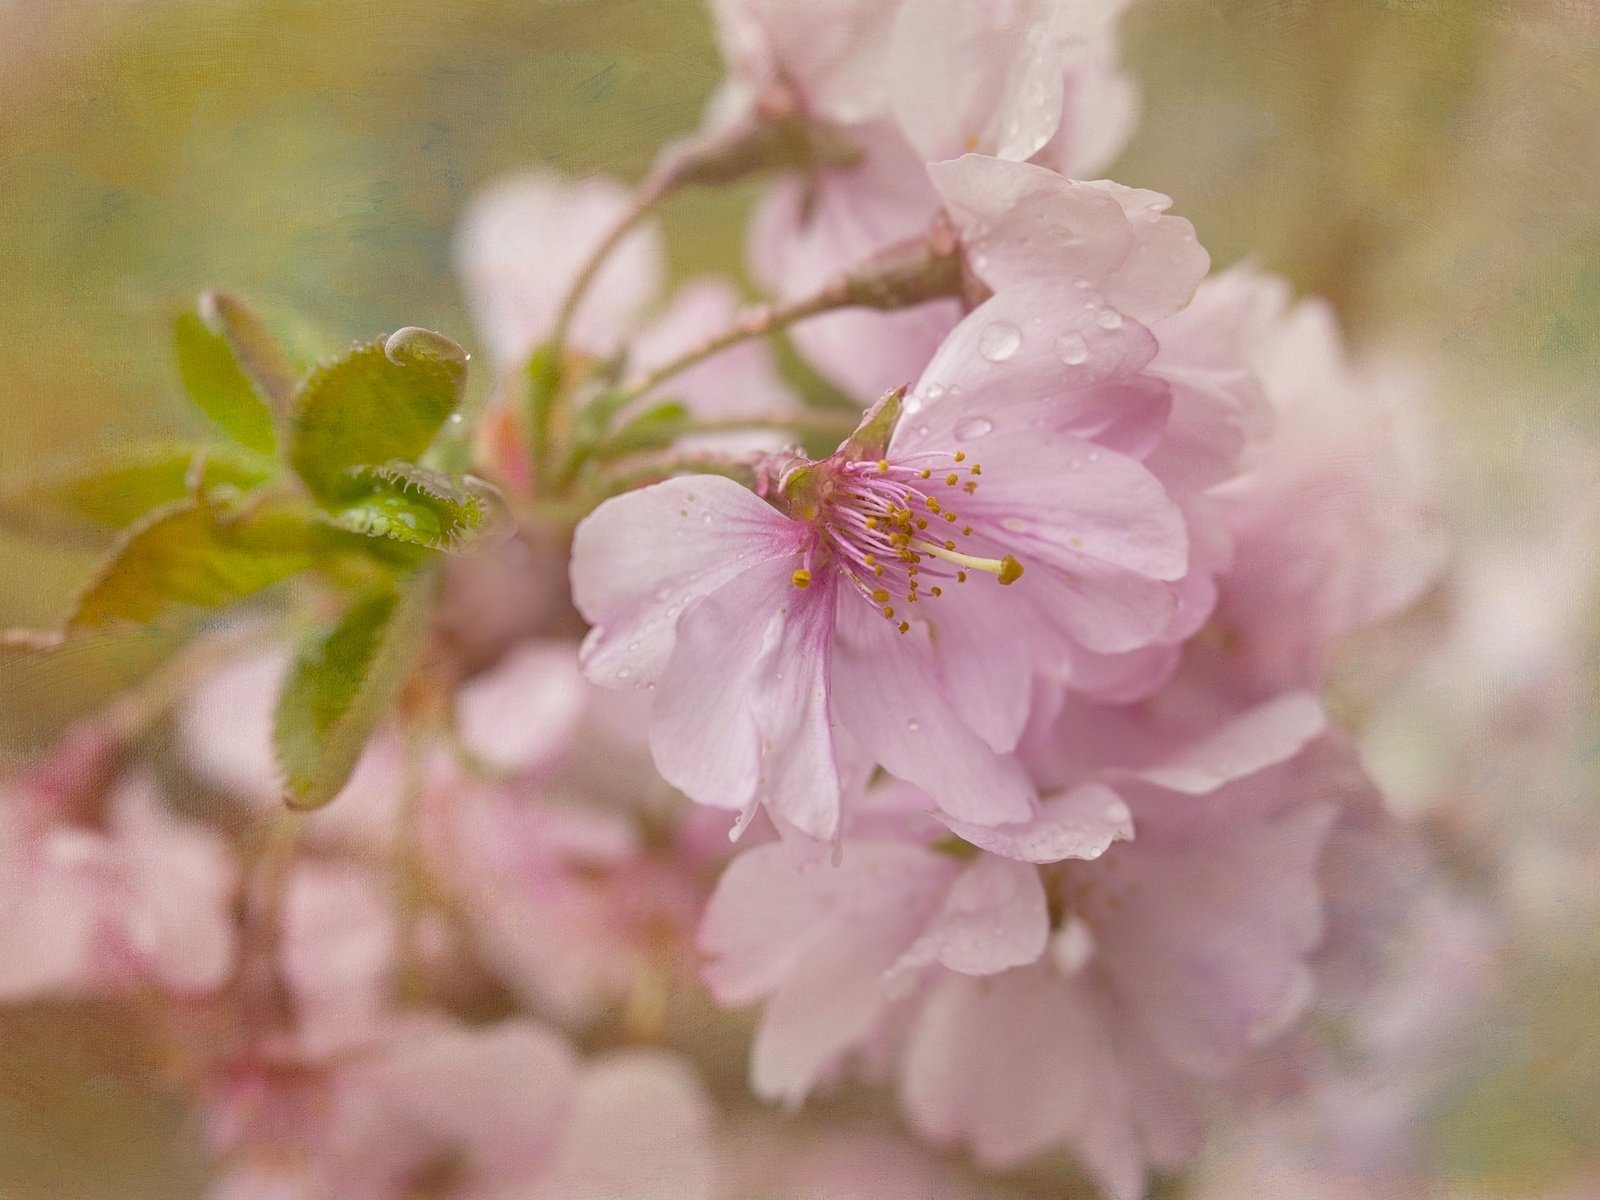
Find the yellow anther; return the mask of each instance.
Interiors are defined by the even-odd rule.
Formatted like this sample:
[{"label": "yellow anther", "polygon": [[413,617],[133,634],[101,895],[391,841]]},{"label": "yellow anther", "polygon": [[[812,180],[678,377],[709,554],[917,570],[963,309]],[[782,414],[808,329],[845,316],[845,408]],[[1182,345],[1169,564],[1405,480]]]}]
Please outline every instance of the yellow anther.
[{"label": "yellow anther", "polygon": [[963,583],[967,581],[967,573],[964,571],[957,571],[957,583]]},{"label": "yellow anther", "polygon": [[791,577],[794,586],[803,589],[809,587],[812,578],[811,573],[807,570],[802,568],[794,571]]},{"label": "yellow anther", "polygon": [[931,594],[936,597],[942,596],[942,589],[936,585],[930,589]]},{"label": "yellow anther", "polygon": [[902,634],[908,633],[910,628],[909,622],[902,620],[898,626],[898,631]]},{"label": "yellow anther", "polygon": [[919,472],[920,478],[927,479],[931,477],[931,469],[925,468]]},{"label": "yellow anther", "polygon": [[974,463],[972,467],[969,469],[971,474],[975,476],[981,475],[981,464]]},{"label": "yellow anther", "polygon": [[942,513],[945,520],[950,523],[954,523],[958,518],[956,513],[952,510],[947,510]]},{"label": "yellow anther", "polygon": [[873,568],[873,572],[876,577],[882,577],[884,573],[884,568],[880,565],[875,565]]},{"label": "yellow anther", "polygon": [[808,520],[813,520],[817,517],[818,512],[815,506],[807,506],[804,512],[805,518]]},{"label": "yellow anther", "polygon": [[936,513],[941,511],[939,503],[935,497],[930,496],[925,499],[926,507],[931,511]]},{"label": "yellow anther", "polygon": [[868,553],[863,556],[863,560],[866,565],[871,566],[876,565],[876,556],[870,553]]},{"label": "yellow anther", "polygon": [[880,587],[873,590],[872,597],[875,602],[882,604],[889,600],[890,594],[887,589]]},{"label": "yellow anther", "polygon": [[955,472],[951,472],[946,476],[945,481],[946,485],[953,486],[959,482],[959,475]]},{"label": "yellow anther", "polygon": [[887,474],[889,467],[889,462],[885,459],[880,459],[877,464],[877,469],[880,474]]},{"label": "yellow anther", "polygon": [[966,456],[964,451],[957,451],[953,457],[955,462],[958,463],[965,461]]},{"label": "yellow anther", "polygon": [[894,619],[895,612],[892,606],[885,606],[882,610],[884,616],[888,619]]},{"label": "yellow anther", "polygon": [[954,551],[956,548],[956,543],[952,540],[947,540],[943,543],[945,550]]},{"label": "yellow anther", "polygon": [[968,494],[975,494],[978,484],[974,481],[969,481],[963,486],[963,490]]},{"label": "yellow anther", "polygon": [[999,581],[1003,586],[1014,582],[1022,576],[1023,568],[1019,561],[1011,555],[1005,555],[1001,561],[1001,569],[999,573]]},{"label": "yellow anther", "polygon": [[918,530],[926,530],[928,526],[928,523],[926,519],[918,518],[915,523]]},{"label": "yellow anther", "polygon": [[878,517],[874,516],[870,516],[865,519],[865,522],[867,528],[876,530],[879,527],[880,521]]},{"label": "yellow anther", "polygon": [[962,527],[961,533],[965,536],[970,536],[974,529],[969,525],[967,525]]}]

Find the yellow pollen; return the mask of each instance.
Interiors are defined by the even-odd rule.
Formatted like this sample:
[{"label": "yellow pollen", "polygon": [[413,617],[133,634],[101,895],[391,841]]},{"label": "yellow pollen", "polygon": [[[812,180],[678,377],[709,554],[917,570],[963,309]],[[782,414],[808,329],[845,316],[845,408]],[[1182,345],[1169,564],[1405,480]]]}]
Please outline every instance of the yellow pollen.
[{"label": "yellow pollen", "polygon": [[953,455],[955,463],[960,463],[965,460],[966,456],[964,451],[958,451]]},{"label": "yellow pollen", "polygon": [[952,472],[945,477],[945,483],[949,486],[955,486],[959,481],[959,474]]},{"label": "yellow pollen", "polygon": [[882,604],[889,600],[890,594],[886,588],[878,587],[872,593],[872,597],[875,602]]},{"label": "yellow pollen", "polygon": [[889,466],[887,459],[880,459],[877,464],[877,469],[880,474],[885,474],[888,472]]},{"label": "yellow pollen", "polygon": [[809,587],[812,578],[811,573],[807,570],[802,568],[794,571],[791,578],[794,586],[803,589]]}]

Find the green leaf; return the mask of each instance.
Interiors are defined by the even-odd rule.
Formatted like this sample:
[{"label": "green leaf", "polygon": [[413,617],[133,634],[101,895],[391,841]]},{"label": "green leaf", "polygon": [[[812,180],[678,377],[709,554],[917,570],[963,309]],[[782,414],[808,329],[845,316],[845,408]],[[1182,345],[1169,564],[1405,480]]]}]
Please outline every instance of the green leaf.
[{"label": "green leaf", "polygon": [[287,416],[300,373],[294,366],[285,350],[260,317],[241,300],[227,292],[211,291],[200,296],[199,311],[209,328],[225,338],[239,367],[252,383],[257,393],[268,401],[278,416]]},{"label": "green leaf", "polygon": [[185,311],[177,316],[174,329],[174,346],[180,377],[191,400],[229,437],[249,449],[265,455],[275,454],[276,436],[271,409],[238,364],[230,340],[210,327],[199,312]]},{"label": "green leaf", "polygon": [[302,506],[254,504],[234,513],[190,497],[156,509],[128,529],[79,600],[66,625],[70,632],[123,623],[146,623],[199,609],[211,609],[239,600],[312,566],[325,535],[312,512]]},{"label": "green leaf", "polygon": [[311,373],[295,396],[289,460],[314,493],[328,502],[348,498],[351,491],[350,468],[420,458],[458,403],[465,376],[465,353],[443,335],[408,327],[382,341],[360,346],[342,358]]},{"label": "green leaf", "polygon": [[63,527],[121,529],[154,508],[184,498],[194,490],[193,474],[198,470],[200,487],[208,490],[229,487],[248,492],[271,476],[269,462],[230,448],[156,444],[116,450],[33,481],[0,496],[0,518],[10,525],[44,533],[60,533]]},{"label": "green leaf", "polygon": [[277,704],[274,729],[275,752],[286,782],[286,803],[300,810],[317,809],[332,800],[348,779],[372,731],[393,704],[426,631],[432,596],[432,578],[426,571],[395,590],[372,594],[356,602],[336,625],[307,640],[300,649]]},{"label": "green leaf", "polygon": [[513,532],[510,518],[498,489],[469,475],[459,485],[441,473],[411,463],[397,462],[375,467],[353,468],[348,474],[351,486],[363,493],[345,504],[330,519],[339,528],[370,537],[385,538],[453,553],[470,553],[502,543]]}]

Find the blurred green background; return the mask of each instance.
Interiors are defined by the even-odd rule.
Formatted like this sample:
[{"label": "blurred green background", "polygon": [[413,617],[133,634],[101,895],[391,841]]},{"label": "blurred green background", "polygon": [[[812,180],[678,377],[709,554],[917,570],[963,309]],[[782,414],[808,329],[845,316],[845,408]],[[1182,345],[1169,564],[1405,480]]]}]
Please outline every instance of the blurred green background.
[{"label": "blurred green background", "polygon": [[[166,342],[173,312],[202,287],[223,286],[348,339],[414,323],[472,337],[448,262],[455,216],[476,186],[526,164],[637,177],[661,141],[694,126],[720,68],[698,0],[0,0],[0,403],[0,484],[103,447],[188,428]],[[1579,0],[1141,0],[1127,19],[1127,56],[1144,96],[1144,120],[1114,177],[1171,194],[1221,266],[1248,257],[1336,301],[1358,346],[1406,349],[1440,364],[1445,478],[1457,524],[1516,527],[1519,489],[1552,442],[1600,444],[1600,4]],[[139,1086],[151,1066],[94,1019],[32,1012],[6,1018],[0,1096],[0,1197],[181,1195],[186,1159],[169,1112]],[[1540,1076],[1491,1077],[1453,1135],[1463,1170],[1529,1187],[1583,1150],[1572,1121],[1600,1112],[1594,1064],[1530,1127],[1519,1092],[1546,1097]],[[35,745],[146,661],[136,646],[95,647],[47,665],[0,659],[0,746]],[[0,535],[0,625],[51,623],[91,564],[83,550]],[[739,269],[748,191],[675,199],[666,214],[676,270]],[[1516,1165],[1490,1152],[1497,1137],[1520,1150]],[[1561,967],[1586,987],[1596,970]]]}]

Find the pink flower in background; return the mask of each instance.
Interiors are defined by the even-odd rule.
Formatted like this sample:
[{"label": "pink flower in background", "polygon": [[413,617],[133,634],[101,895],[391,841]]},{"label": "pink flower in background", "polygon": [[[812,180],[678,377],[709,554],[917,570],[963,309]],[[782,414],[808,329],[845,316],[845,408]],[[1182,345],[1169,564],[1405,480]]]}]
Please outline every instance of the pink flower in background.
[{"label": "pink flower in background", "polygon": [[150,780],[137,776],[114,784],[99,813],[74,813],[60,806],[60,794],[32,787],[26,779],[0,793],[0,997],[11,1000],[82,995],[150,984],[183,994],[204,992],[221,984],[233,967],[234,941],[232,909],[238,884],[238,869],[222,838],[211,829],[168,813]]},{"label": "pink flower in background", "polygon": [[[468,300],[497,371],[503,376],[523,369],[532,353],[552,334],[557,313],[583,262],[624,214],[630,201],[624,188],[606,179],[567,180],[543,172],[511,177],[478,194],[465,215],[457,238],[456,259]],[[594,366],[625,351],[629,368],[640,373],[673,359],[733,324],[739,309],[739,295],[727,281],[709,276],[682,285],[662,310],[655,311],[666,275],[665,256],[655,227],[647,223],[628,235],[602,268],[577,310],[566,350]],[[794,407],[794,395],[776,372],[769,348],[749,341],[675,377],[663,393],[640,399],[637,410],[660,398],[680,399],[701,418],[747,418],[779,415]],[[487,448],[512,480],[526,479],[520,441],[493,434]],[[770,433],[721,435],[712,445],[721,450],[775,449],[783,439]]]},{"label": "pink flower in background", "polygon": [[[1055,416],[1051,383],[1023,371],[985,376],[986,393],[970,406],[901,417],[894,395],[870,413],[861,430],[825,461],[780,464],[773,504],[722,477],[683,477],[608,501],[578,527],[573,560],[574,601],[595,626],[584,646],[585,670],[601,684],[652,690],[651,749],[665,778],[701,803],[744,810],[762,801],[780,821],[816,838],[832,838],[838,830],[840,798],[864,768],[863,750],[895,775],[924,787],[949,817],[985,825],[1028,820],[1037,794],[1008,754],[1027,717],[1033,674],[1064,666],[1074,643],[1107,653],[1131,649],[1158,637],[1173,611],[1165,582],[1184,573],[1185,534],[1171,501],[1135,459],[1089,438],[1105,433],[1106,416],[1093,410]],[[994,318],[980,311],[951,336],[948,359],[993,361]],[[1106,439],[1118,444],[1142,440],[1136,414]],[[1146,408],[1143,418],[1158,427],[1162,414]]]},{"label": "pink flower in background", "polygon": [[[1119,152],[1132,128],[1135,104],[1131,84],[1117,68],[1114,26],[1124,0],[1032,0],[1000,6],[931,0],[894,4],[877,0],[840,4],[840,20],[820,21],[808,5],[780,0],[728,0],[717,7],[718,25],[733,79],[713,109],[726,116],[781,95],[806,118],[859,152],[854,161],[825,164],[772,185],[751,224],[753,271],[767,289],[784,300],[812,294],[836,275],[895,245],[925,236],[941,205],[922,168],[927,163],[974,152],[1014,161],[1031,160],[1079,178],[1099,170]],[[949,301],[889,316],[846,312],[817,319],[796,330],[796,340],[834,382],[864,401],[915,376],[920,363],[960,315]],[[851,342],[888,344],[863,371],[848,349]],[[870,367],[888,357],[897,365],[889,382],[876,378]]]},{"label": "pink flower in background", "polygon": [[1332,309],[1319,300],[1308,300],[1276,317],[1253,357],[1275,417],[1274,434],[1250,447],[1242,476],[1222,492],[1236,540],[1235,558],[1217,616],[1219,625],[1238,639],[1238,659],[1262,695],[1284,687],[1321,685],[1335,646],[1348,634],[1406,609],[1437,578],[1446,549],[1439,521],[1428,500],[1428,470],[1419,398],[1426,390],[1420,377],[1395,369],[1385,375],[1355,367],[1348,359]]}]

